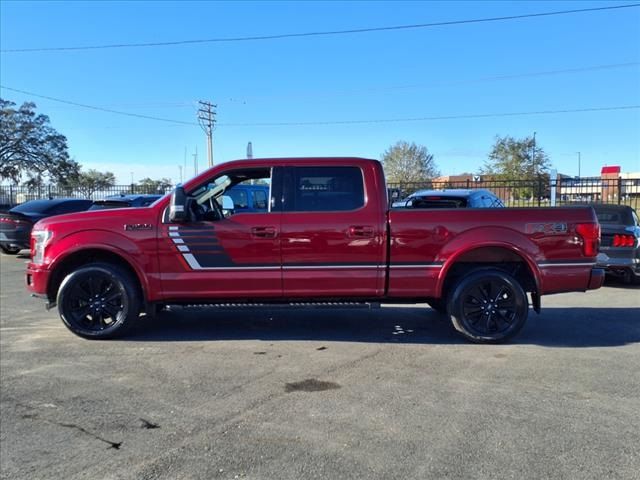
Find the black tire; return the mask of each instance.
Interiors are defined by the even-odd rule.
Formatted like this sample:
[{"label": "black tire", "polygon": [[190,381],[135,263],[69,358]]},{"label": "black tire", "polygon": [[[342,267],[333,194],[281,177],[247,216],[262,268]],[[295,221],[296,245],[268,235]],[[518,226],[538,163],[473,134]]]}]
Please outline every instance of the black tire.
[{"label": "black tire", "polygon": [[16,255],[21,251],[21,247],[10,246],[0,245],[0,249],[1,249],[3,253],[10,255]]},{"label": "black tire", "polygon": [[506,272],[495,269],[485,269],[472,272],[461,279],[451,291],[448,301],[448,309],[453,327],[467,339],[475,343],[503,343],[515,336],[522,328],[526,322],[528,314],[528,301],[526,293],[518,281]]},{"label": "black tire", "polygon": [[78,336],[88,339],[107,339],[119,337],[125,335],[136,322],[139,316],[141,305],[141,295],[139,286],[136,278],[126,270],[116,265],[105,263],[92,263],[84,266],[66,276],[60,286],[57,296],[58,311],[63,322],[68,329]]},{"label": "black tire", "polygon": [[447,309],[446,302],[444,299],[440,298],[439,299],[431,298],[432,299],[428,299],[426,303],[434,310],[438,313],[443,315],[447,313]]}]

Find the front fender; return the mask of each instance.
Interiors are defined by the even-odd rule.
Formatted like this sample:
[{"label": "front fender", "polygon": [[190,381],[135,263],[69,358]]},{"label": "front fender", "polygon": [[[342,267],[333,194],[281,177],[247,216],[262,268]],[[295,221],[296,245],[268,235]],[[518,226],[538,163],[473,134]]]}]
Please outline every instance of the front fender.
[{"label": "front fender", "polygon": [[443,288],[446,277],[451,268],[462,255],[481,248],[490,247],[496,247],[505,249],[519,256],[526,263],[533,275],[537,291],[540,291],[541,279],[541,273],[537,263],[538,259],[544,258],[540,248],[525,235],[511,228],[482,226],[464,231],[445,244],[435,259],[443,265],[438,277],[436,289],[438,297],[442,295]]},{"label": "front fender", "polygon": [[121,234],[112,231],[99,229],[94,229],[85,231],[75,232],[61,238],[54,238],[52,242],[47,248],[45,254],[45,263],[49,271],[53,271],[67,259],[78,253],[94,250],[107,252],[118,256],[132,268],[139,280],[147,299],[152,300],[150,293],[156,291],[157,285],[153,285],[153,274],[157,269],[155,256],[148,252],[155,252],[155,237],[151,237],[133,240]]}]

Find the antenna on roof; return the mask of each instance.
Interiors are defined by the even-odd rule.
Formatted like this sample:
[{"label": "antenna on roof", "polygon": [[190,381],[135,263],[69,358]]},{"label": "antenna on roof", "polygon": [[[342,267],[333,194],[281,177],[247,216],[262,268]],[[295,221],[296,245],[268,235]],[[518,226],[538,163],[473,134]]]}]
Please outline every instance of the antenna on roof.
[{"label": "antenna on roof", "polygon": [[251,141],[247,143],[246,158],[248,159],[253,159],[253,154],[252,143]]}]

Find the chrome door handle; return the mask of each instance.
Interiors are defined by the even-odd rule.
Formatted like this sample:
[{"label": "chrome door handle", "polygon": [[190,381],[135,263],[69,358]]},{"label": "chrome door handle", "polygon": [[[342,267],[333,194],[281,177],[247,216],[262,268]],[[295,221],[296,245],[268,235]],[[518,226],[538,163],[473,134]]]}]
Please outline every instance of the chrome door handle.
[{"label": "chrome door handle", "polygon": [[262,227],[252,227],[251,232],[252,236],[256,238],[275,238],[277,235],[277,231],[275,227],[267,226]]},{"label": "chrome door handle", "polygon": [[348,230],[348,236],[352,238],[374,238],[375,229],[371,226],[350,226]]}]

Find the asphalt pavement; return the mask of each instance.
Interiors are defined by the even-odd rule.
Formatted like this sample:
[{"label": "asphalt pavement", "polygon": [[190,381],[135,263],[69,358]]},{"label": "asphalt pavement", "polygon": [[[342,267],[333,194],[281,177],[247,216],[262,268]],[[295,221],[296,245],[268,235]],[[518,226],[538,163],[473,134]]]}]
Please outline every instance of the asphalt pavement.
[{"label": "asphalt pavement", "polygon": [[512,343],[498,346],[472,345],[459,338],[442,318],[426,306],[387,307],[371,310],[283,309],[255,310],[175,309],[142,323],[133,336],[117,341],[89,341],[74,336],[62,325],[55,310],[46,311],[42,300],[30,298],[23,286],[24,259],[2,255],[0,259],[0,472],[1,479],[337,479],[640,479],[640,290],[613,283],[597,291],[544,297],[541,316],[531,311],[528,324]]}]

